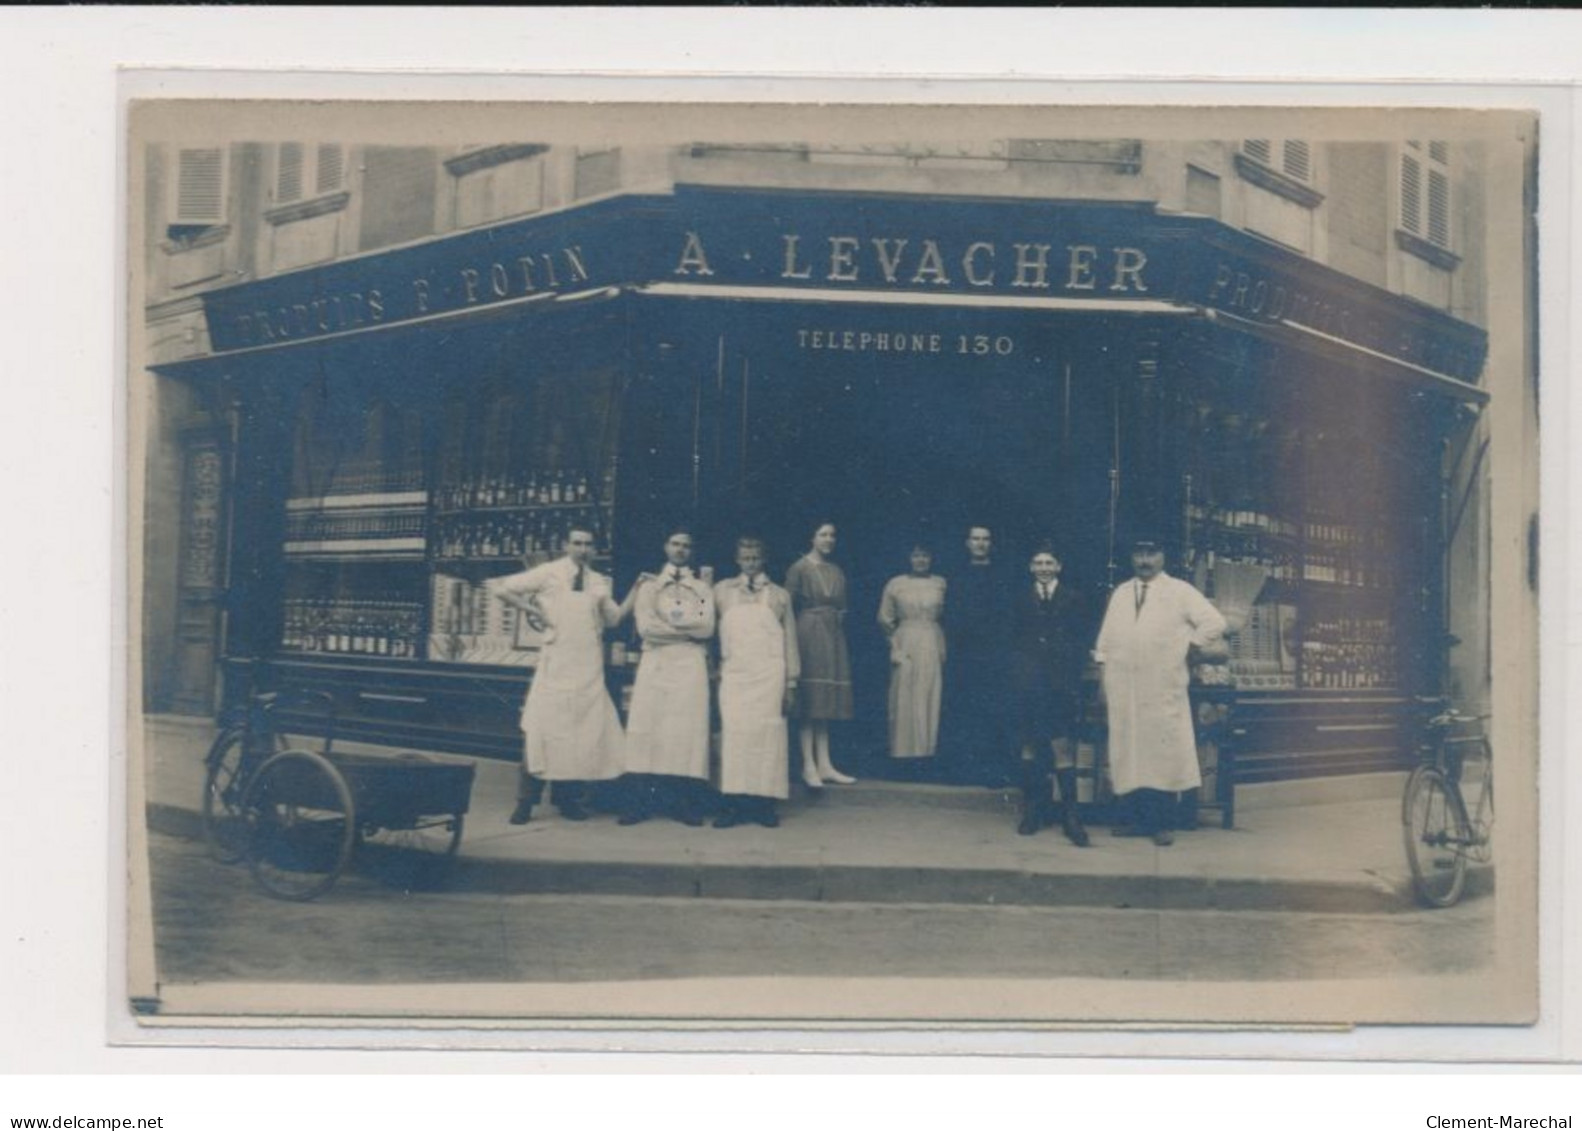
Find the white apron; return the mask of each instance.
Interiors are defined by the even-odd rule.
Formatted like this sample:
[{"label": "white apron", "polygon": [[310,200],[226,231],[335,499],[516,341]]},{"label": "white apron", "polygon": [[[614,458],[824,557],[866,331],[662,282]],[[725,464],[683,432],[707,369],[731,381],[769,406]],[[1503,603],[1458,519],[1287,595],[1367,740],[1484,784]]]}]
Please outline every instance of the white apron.
[{"label": "white apron", "polygon": [[634,683],[626,739],[626,772],[683,776],[707,780],[709,776],[709,688],[704,646],[698,642],[646,643]]},{"label": "white apron", "polygon": [[783,703],[786,688],[785,631],[765,598],[733,605],[721,618],[719,631],[724,658],[720,688],[720,710],[722,721],[720,792],[783,799],[788,797],[788,738]]},{"label": "white apron", "polygon": [[1151,581],[1142,609],[1136,609],[1134,583],[1123,584],[1112,596],[1096,649],[1103,658],[1103,684],[1107,703],[1109,767],[1115,792],[1124,794],[1143,787],[1172,792],[1199,788],[1201,782],[1189,696],[1188,647],[1223,629],[1223,620],[1205,598],[1187,583],[1162,575]]},{"label": "white apron", "polygon": [[525,765],[530,774],[548,780],[606,780],[619,776],[623,769],[623,743],[619,719],[605,682],[602,623],[596,593],[567,591],[554,594],[552,616],[555,637],[545,645],[523,708],[521,726],[525,736]]}]

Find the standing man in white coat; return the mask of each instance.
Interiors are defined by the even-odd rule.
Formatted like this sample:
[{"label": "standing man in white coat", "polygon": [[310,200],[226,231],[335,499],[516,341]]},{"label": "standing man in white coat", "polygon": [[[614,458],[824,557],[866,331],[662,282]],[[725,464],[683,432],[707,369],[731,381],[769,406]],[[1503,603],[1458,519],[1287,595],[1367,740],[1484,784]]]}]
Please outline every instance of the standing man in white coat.
[{"label": "standing man in white coat", "polygon": [[606,686],[603,641],[604,631],[620,621],[622,613],[612,600],[610,579],[592,569],[595,541],[592,531],[573,527],[566,532],[565,557],[487,583],[497,599],[547,621],[545,641],[520,718],[526,747],[511,824],[525,824],[544,794],[546,781],[553,783],[552,801],[564,818],[585,820],[588,783],[618,777],[623,770],[623,743],[619,718]]},{"label": "standing man in white coat", "polygon": [[626,769],[629,776],[627,804],[618,824],[633,826],[661,812],[689,826],[701,826],[709,792],[709,684],[706,643],[714,633],[716,616],[712,588],[690,568],[694,542],[690,531],[677,528],[668,533],[665,545],[666,565],[658,575],[642,574],[636,586],[635,623],[642,640],[642,654],[635,679],[627,728]]},{"label": "standing man in white coat", "polygon": [[720,790],[724,798],[724,811],[714,822],[715,828],[728,828],[750,821],[769,828],[779,827],[775,801],[787,799],[789,778],[787,714],[795,700],[800,668],[796,626],[789,593],[764,576],[764,545],[759,539],[743,537],[737,541],[736,560],[740,574],[715,586],[722,660],[719,696],[722,731]]},{"label": "standing man in white coat", "polygon": [[1190,584],[1165,574],[1163,548],[1156,540],[1140,539],[1131,547],[1134,578],[1120,585],[1111,597],[1095,649],[1095,658],[1102,666],[1109,730],[1108,753],[1113,787],[1131,809],[1132,821],[1113,830],[1117,836],[1150,836],[1157,846],[1173,843],[1168,817],[1174,793],[1201,786],[1189,696],[1188,650],[1209,645],[1224,635],[1227,623],[1209,601]]}]

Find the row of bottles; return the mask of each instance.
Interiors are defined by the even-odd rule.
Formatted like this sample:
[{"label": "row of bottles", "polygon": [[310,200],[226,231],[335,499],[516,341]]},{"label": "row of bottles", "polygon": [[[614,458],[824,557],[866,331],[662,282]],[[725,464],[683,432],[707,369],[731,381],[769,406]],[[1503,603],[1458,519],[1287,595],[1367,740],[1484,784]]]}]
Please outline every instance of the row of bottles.
[{"label": "row of bottles", "polygon": [[420,655],[423,624],[422,603],[408,601],[289,598],[285,603],[282,648],[299,652],[362,655],[401,659],[416,658]]},{"label": "row of bottles", "polygon": [[1227,562],[1259,565],[1271,580],[1284,583],[1295,583],[1302,579],[1302,564],[1299,554],[1285,550],[1277,550],[1254,543],[1243,543],[1232,539],[1214,538],[1207,541],[1207,546],[1199,546],[1198,551],[1211,574],[1217,562]]},{"label": "row of bottles", "polygon": [[1308,689],[1377,689],[1398,687],[1398,650],[1395,646],[1391,621],[1381,618],[1337,617],[1317,620],[1305,625],[1303,630],[1301,684]]},{"label": "row of bottles", "polygon": [[[1359,539],[1348,542],[1309,541],[1303,549],[1282,540],[1270,540],[1255,528],[1239,529],[1207,525],[1192,531],[1194,557],[1212,566],[1217,560],[1261,565],[1272,580],[1285,584],[1314,583],[1380,590],[1394,589],[1400,579],[1394,554],[1377,543]],[[1322,527],[1332,532],[1343,528]]]},{"label": "row of bottles", "polygon": [[437,496],[437,506],[442,512],[495,507],[518,507],[575,506],[594,502],[596,494],[607,499],[612,483],[611,475],[606,475],[602,491],[595,491],[598,486],[585,472],[533,470],[477,476],[440,487]]},{"label": "row of bottles", "polygon": [[404,508],[397,510],[298,511],[287,513],[285,538],[287,543],[302,542],[424,538],[426,514],[420,509]]},{"label": "row of bottles", "polygon": [[1242,531],[1273,535],[1277,537],[1296,538],[1302,529],[1294,523],[1248,504],[1233,507],[1207,503],[1190,503],[1187,507],[1187,517],[1193,528],[1217,527],[1227,531]]},{"label": "row of bottles", "polygon": [[1382,554],[1351,551],[1310,551],[1303,557],[1302,574],[1304,581],[1366,589],[1393,590],[1398,584],[1398,567],[1391,557]]},{"label": "row of bottles", "polygon": [[448,518],[438,520],[434,548],[435,557],[442,560],[471,559],[507,559],[553,555],[568,523],[581,523],[597,529],[603,526],[597,508],[588,506],[547,514],[526,512],[509,516]]}]

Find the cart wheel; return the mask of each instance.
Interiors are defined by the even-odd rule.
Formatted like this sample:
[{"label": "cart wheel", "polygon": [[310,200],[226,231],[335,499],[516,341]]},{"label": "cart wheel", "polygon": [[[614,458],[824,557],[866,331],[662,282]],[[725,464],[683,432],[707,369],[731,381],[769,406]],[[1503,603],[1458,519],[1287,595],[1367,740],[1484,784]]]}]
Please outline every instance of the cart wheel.
[{"label": "cart wheel", "polygon": [[293,749],[269,758],[251,779],[242,807],[249,827],[249,852],[254,879],[271,895],[288,900],[310,900],[331,888],[349,861],[354,842],[356,821],[352,796],[341,773],[321,754]]},{"label": "cart wheel", "polygon": [[406,891],[431,890],[442,885],[448,876],[462,837],[464,825],[463,813],[420,817],[408,828],[379,828],[361,827],[358,831],[363,869],[381,881]]}]

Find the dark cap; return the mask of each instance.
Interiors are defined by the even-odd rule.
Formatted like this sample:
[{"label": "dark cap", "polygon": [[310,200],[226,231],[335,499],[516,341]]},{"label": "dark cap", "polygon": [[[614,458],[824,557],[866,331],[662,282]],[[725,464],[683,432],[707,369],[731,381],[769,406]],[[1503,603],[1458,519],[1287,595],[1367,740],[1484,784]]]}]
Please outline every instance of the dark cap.
[{"label": "dark cap", "polygon": [[1131,542],[1131,553],[1163,553],[1165,548],[1163,542],[1151,534],[1142,534],[1134,537]]}]

